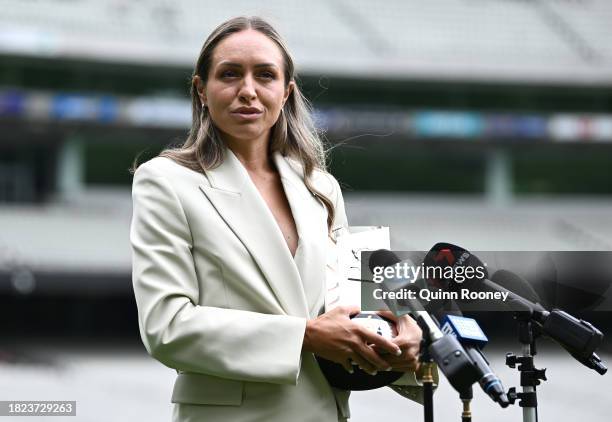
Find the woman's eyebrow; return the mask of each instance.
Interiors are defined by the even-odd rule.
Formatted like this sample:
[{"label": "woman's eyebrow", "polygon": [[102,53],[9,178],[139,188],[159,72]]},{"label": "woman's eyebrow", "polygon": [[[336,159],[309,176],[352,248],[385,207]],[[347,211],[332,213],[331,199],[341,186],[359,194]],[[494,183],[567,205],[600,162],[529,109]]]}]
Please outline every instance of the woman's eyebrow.
[{"label": "woman's eyebrow", "polygon": [[[223,61],[218,64],[218,66],[238,67],[241,68],[243,67],[242,64],[234,62]],[[260,63],[253,66],[256,68],[271,67],[277,67],[277,65],[273,63]]]}]

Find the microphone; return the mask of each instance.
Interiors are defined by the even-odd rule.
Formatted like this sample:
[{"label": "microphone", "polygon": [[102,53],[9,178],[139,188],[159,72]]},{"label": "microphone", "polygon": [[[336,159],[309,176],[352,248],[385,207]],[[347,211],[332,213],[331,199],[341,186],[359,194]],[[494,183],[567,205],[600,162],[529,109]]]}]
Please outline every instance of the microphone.
[{"label": "microphone", "polygon": [[[443,335],[437,324],[431,317],[422,304],[418,299],[403,295],[403,299],[387,299],[391,295],[386,294],[383,300],[393,314],[399,317],[408,314],[414,317],[417,321],[421,321],[426,328],[432,342],[439,340]],[[372,273],[377,273],[376,268],[381,268],[385,269],[390,268],[403,262],[406,265],[415,266],[410,260],[401,260],[394,252],[387,250],[381,249],[373,252],[368,260],[369,268]],[[415,280],[407,277],[403,278],[394,275],[390,277],[383,277],[383,281],[380,284],[384,292],[391,293],[395,293],[402,289],[409,290],[414,290],[413,285]]]},{"label": "microphone", "polygon": [[[429,300],[426,309],[434,314],[436,318],[443,321],[441,328],[443,333],[455,336],[463,346],[475,364],[479,374],[479,384],[485,393],[504,408],[510,404],[501,381],[490,368],[487,360],[481,350],[489,342],[476,320],[463,317],[456,302],[452,299],[436,300]],[[453,250],[458,253],[459,248],[449,243],[435,251],[435,247],[426,254],[423,263],[423,268],[439,266],[441,261],[446,261],[450,258],[446,252],[439,253],[444,249]],[[441,290],[447,290],[449,282],[442,277],[437,278],[427,278],[426,286]],[[465,259],[469,258],[460,250]],[[486,276],[486,268],[483,266]]]},{"label": "microphone", "polygon": [[[493,310],[502,306],[513,312],[526,312],[530,314],[547,311],[537,302],[537,296],[534,291],[530,296],[536,302],[528,300],[512,291],[533,291],[528,282],[510,276],[511,271],[503,271],[499,276],[510,289],[501,286],[488,279],[489,275],[485,264],[477,257],[462,247],[448,243],[441,242],[434,245],[426,256],[424,263],[426,267],[438,267],[442,269],[444,274],[451,274],[451,276],[428,280],[433,284],[447,291],[456,292],[463,289],[478,293],[484,292],[503,293],[506,297],[506,301],[487,301],[481,300],[477,303],[482,306],[471,306],[475,309],[469,307],[474,304],[474,299],[465,299],[463,295],[458,294],[456,302],[461,304],[462,310]],[[460,283],[452,277],[458,267],[471,268],[482,268],[481,276],[463,279]],[[451,268],[455,271],[445,271]],[[483,302],[488,305],[483,307]]]},{"label": "microphone", "polygon": [[[408,314],[415,318],[422,330],[428,346],[427,351],[454,388],[459,392],[466,390],[479,379],[477,369],[467,353],[455,336],[443,334],[438,325],[417,299],[402,299],[390,300],[386,294],[383,299],[393,314],[398,317]],[[386,250],[379,250],[373,252],[369,260],[369,267],[373,274],[376,268],[388,268],[402,262],[393,252]],[[407,286],[412,280],[404,280],[399,277],[384,277],[381,284],[384,292],[394,292]],[[410,262],[402,261],[407,264],[413,264]]]},{"label": "microphone", "polygon": [[474,362],[479,372],[479,384],[484,392],[492,399],[504,408],[510,404],[501,381],[489,367],[489,363],[480,350],[487,344],[488,339],[480,327],[475,319],[465,317],[457,315],[446,315],[443,320],[441,327],[442,333],[453,335],[458,339]]},{"label": "microphone", "polygon": [[594,310],[606,300],[606,293],[612,285],[612,267],[610,263],[610,253],[602,251],[580,252],[566,252],[549,252],[540,259],[536,266],[534,276],[534,286],[539,289],[541,297],[549,304],[549,308],[560,308],[570,312],[578,312],[588,310]]},{"label": "microphone", "polygon": [[516,274],[510,271],[503,269],[499,269],[489,278],[496,284],[533,303],[540,304],[543,303],[535,290],[529,282]]},{"label": "microphone", "polygon": [[[581,363],[602,375],[606,373],[607,369],[595,351],[603,340],[603,333],[587,321],[578,319],[559,309],[554,309],[549,312],[537,302],[537,295],[530,297],[536,302],[526,299],[484,277],[465,283],[459,283],[462,287],[478,292],[498,292],[507,294],[507,298],[503,305],[514,312],[526,312],[536,324],[541,333],[556,341]],[[461,247],[445,243],[440,243],[433,246],[432,251],[437,250],[451,251],[446,265],[461,266],[467,263],[472,266],[485,266],[477,257]],[[509,271],[504,271],[497,279],[503,279],[505,284],[529,293],[528,282],[521,277]],[[449,280],[448,285],[448,290],[455,290],[459,287],[454,280]]]},{"label": "microphone", "polygon": [[[576,318],[564,311],[556,309],[549,312],[545,310],[540,312],[538,316],[540,320],[538,326],[544,334],[553,339],[563,347],[578,361],[602,375],[606,373],[607,369],[595,351],[603,339],[603,333],[587,321]],[[506,270],[498,270],[491,278],[496,281],[500,280],[514,291],[526,291],[530,301],[537,302],[533,305],[543,309],[539,304],[539,298],[533,289],[529,292],[530,285],[527,281],[518,275]]]},{"label": "microphone", "polygon": [[[487,343],[488,339],[474,318],[464,318],[455,300],[447,299],[444,300],[430,300],[426,308],[442,321],[441,330],[446,334],[450,334],[457,337],[477,367],[479,374],[479,384],[485,393],[504,408],[510,404],[501,381],[490,368],[487,360],[481,350]],[[444,257],[444,251],[441,256],[437,251],[432,249],[424,258],[424,267],[435,267]],[[441,278],[427,278],[428,286],[441,290],[448,290],[448,281]],[[456,247],[454,245],[446,244],[449,250]]]}]

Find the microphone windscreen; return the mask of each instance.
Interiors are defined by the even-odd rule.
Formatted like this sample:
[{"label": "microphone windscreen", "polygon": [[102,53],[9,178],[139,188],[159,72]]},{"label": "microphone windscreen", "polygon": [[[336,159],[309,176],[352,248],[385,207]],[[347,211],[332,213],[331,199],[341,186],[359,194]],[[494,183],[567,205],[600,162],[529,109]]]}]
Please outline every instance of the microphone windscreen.
[{"label": "microphone windscreen", "polygon": [[569,312],[576,312],[595,309],[606,300],[606,293],[612,285],[612,264],[610,263],[609,252],[594,251],[590,252],[577,252],[552,252],[541,259],[537,266],[535,278],[542,296],[550,308],[559,308]]},{"label": "microphone windscreen", "polygon": [[500,269],[491,276],[491,281],[533,303],[541,303],[541,299],[529,282],[520,276],[508,270]]},{"label": "microphone windscreen", "polygon": [[[484,264],[480,259],[462,247],[452,244],[444,242],[439,242],[432,247],[423,260],[423,264],[425,267],[442,269],[462,267],[470,267],[475,268],[480,267],[484,279],[488,277],[488,273]],[[478,280],[465,280],[465,283],[457,284],[452,277],[448,278],[443,277],[439,278],[432,278],[428,278],[431,286],[444,289],[454,290],[461,287],[472,288],[472,284]]]},{"label": "microphone windscreen", "polygon": [[379,267],[384,267],[384,268],[392,266],[400,262],[401,260],[396,254],[391,251],[384,249],[380,249],[372,252],[369,259],[368,264],[370,271],[374,272],[374,268]]}]

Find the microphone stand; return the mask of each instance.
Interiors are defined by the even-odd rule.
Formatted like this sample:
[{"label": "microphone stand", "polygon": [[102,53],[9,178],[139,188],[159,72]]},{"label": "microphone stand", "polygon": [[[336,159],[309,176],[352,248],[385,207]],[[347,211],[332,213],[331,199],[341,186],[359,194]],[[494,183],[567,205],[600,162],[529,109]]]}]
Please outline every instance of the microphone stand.
[{"label": "microphone stand", "polygon": [[534,357],[537,352],[531,317],[528,313],[518,311],[515,315],[519,325],[518,335],[519,341],[522,345],[522,355],[517,356],[512,353],[506,353],[506,365],[511,368],[515,368],[518,362],[518,370],[520,374],[520,380],[522,389],[522,393],[517,393],[515,387],[510,388],[508,392],[508,400],[513,404],[518,398],[519,402],[519,406],[523,408],[523,422],[538,422],[537,401],[537,395],[536,386],[540,384],[540,380],[546,380],[545,373],[546,369],[537,369],[534,365]]},{"label": "microphone stand", "polygon": [[461,417],[462,422],[472,422],[472,417],[470,404],[473,397],[473,390],[471,386],[463,390],[460,394],[460,398],[463,404],[463,409]]},{"label": "microphone stand", "polygon": [[[424,422],[434,422],[433,392],[433,370],[435,360],[431,353],[430,347],[432,343],[428,324],[427,326],[420,317],[417,321],[423,333],[422,337],[420,355],[419,359],[423,368],[423,376],[422,380],[423,388],[423,402]],[[471,386],[474,381],[470,378],[473,374],[466,372],[465,361],[457,361],[462,363],[460,366],[454,366],[452,371],[446,376],[453,387],[459,391],[462,391],[461,397],[463,398],[463,393],[467,390],[471,391]],[[454,356],[458,358],[459,350],[456,350]],[[471,422],[471,412],[470,419],[463,419],[464,422]],[[450,364],[446,360],[441,364]],[[466,380],[471,381],[468,386]],[[455,343],[460,347],[460,343]],[[440,353],[440,348],[436,350]],[[452,342],[449,346],[453,347]],[[465,400],[464,402],[464,410],[465,408]],[[469,402],[468,404],[468,412],[469,410]]]},{"label": "microphone stand", "polygon": [[[423,367],[423,376],[422,380],[423,388],[423,400],[424,422],[434,422],[433,410],[434,412],[433,403],[433,381],[434,383],[433,374],[433,359],[429,353],[430,337],[429,335],[423,335],[421,345],[421,349],[420,360]],[[421,327],[424,333],[427,329],[426,325]]]}]

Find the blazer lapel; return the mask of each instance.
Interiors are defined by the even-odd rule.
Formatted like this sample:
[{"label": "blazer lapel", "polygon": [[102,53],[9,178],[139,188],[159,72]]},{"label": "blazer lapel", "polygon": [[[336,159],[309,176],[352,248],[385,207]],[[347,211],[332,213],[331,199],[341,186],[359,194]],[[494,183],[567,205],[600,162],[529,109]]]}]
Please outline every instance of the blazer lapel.
[{"label": "blazer lapel", "polygon": [[230,149],[226,149],[224,162],[218,167],[205,173],[212,186],[200,185],[200,188],[225,222],[246,247],[264,275],[285,312],[291,315],[308,317],[308,309],[299,273],[284,239],[282,233],[266,203],[251,180],[247,171]]},{"label": "blazer lapel", "polygon": [[324,206],[312,195],[303,183],[303,170],[301,165],[292,160],[286,158],[277,152],[274,157],[277,168],[280,174],[284,189],[291,208],[298,232],[299,237],[300,259],[297,260],[305,294],[311,316],[318,316],[320,299],[324,297],[326,252],[327,242],[327,227],[326,222],[327,216]]}]

